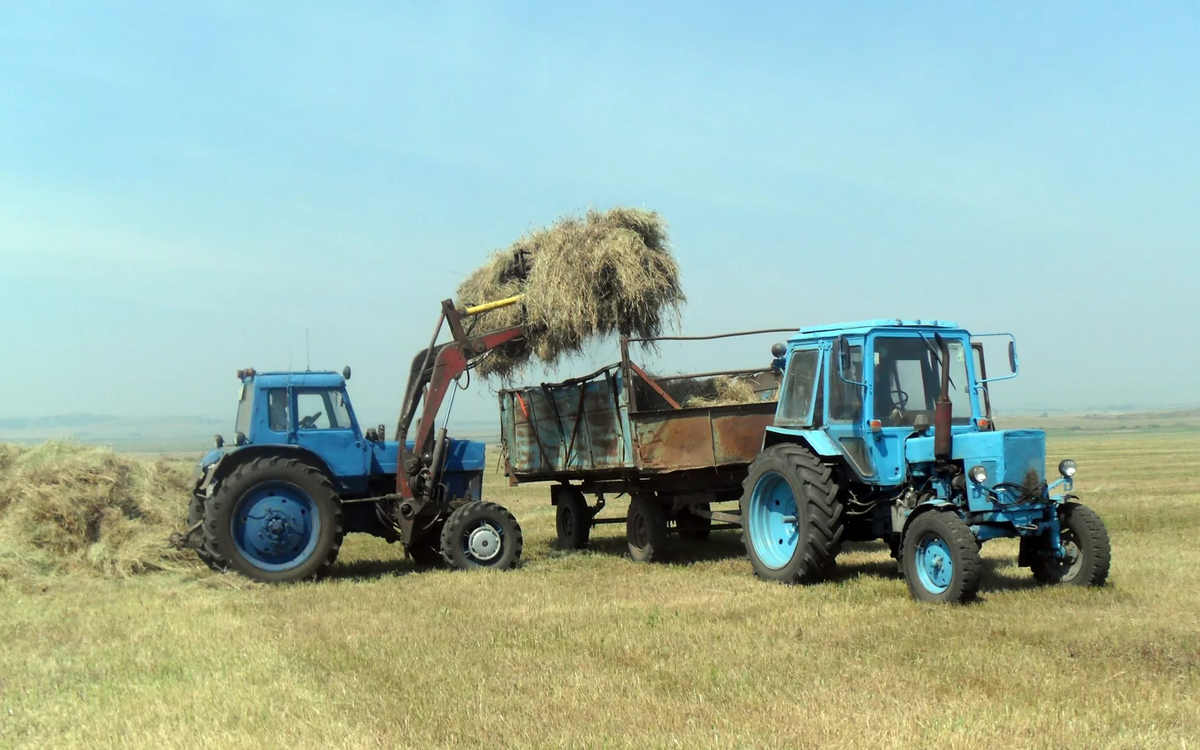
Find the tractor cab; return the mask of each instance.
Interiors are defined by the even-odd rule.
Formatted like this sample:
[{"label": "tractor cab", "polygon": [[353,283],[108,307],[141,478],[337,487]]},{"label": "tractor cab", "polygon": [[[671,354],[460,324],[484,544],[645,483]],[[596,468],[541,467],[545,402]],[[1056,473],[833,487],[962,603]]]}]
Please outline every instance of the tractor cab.
[{"label": "tractor cab", "polygon": [[[346,386],[352,372],[348,366],[340,373],[330,371],[282,372],[258,372],[251,368],[237,371],[240,386],[233,446],[217,436],[218,446],[201,461],[201,470],[234,453],[242,454],[239,458],[280,450],[300,455],[321,468],[336,484],[340,496],[350,498],[372,494],[386,494],[394,489],[398,455],[398,442],[385,439],[384,424],[362,430],[350,401]],[[475,500],[480,499],[484,445],[476,441],[450,440],[446,461],[446,489],[456,497]]]},{"label": "tractor cab", "polygon": [[[1015,344],[1010,343],[1010,372],[995,378],[986,378],[983,345],[956,324],[943,321],[883,320],[804,329],[789,341],[782,364],[785,374],[776,423],[768,431],[781,438],[799,437],[821,455],[840,457],[858,482],[877,488],[897,487],[916,477],[931,477],[936,463],[934,438],[943,374],[946,381],[944,439],[951,445],[950,461],[987,460],[991,465],[990,486],[1013,481],[1039,483],[1044,479],[1044,434],[1019,430],[1020,454],[1010,466],[996,452],[1003,448],[1005,436],[994,432],[987,389],[989,382],[1015,377],[1017,366]],[[1008,473],[1002,477],[998,473],[1002,464]]]},{"label": "tractor cab", "polygon": [[[1071,501],[1075,462],[1063,461],[1057,478],[1046,480],[1046,436],[1041,430],[996,430],[991,415],[989,383],[1017,376],[1016,344],[1010,334],[989,334],[1007,340],[1007,362],[1003,374],[988,377],[982,337],[947,321],[893,319],[806,328],[773,349],[777,368],[784,372],[774,424],[767,428],[763,451],[750,469],[742,504],[748,551],[759,575],[783,581],[819,578],[835,556],[841,541],[887,540],[895,556],[917,555],[920,540],[909,543],[914,530],[940,540],[912,559],[900,559],[916,598],[961,600],[973,595],[978,582],[978,545],[997,537],[1021,537],[1021,565],[1032,567],[1039,578],[1097,582],[1107,576],[1107,536],[1098,542],[1099,517]],[[1090,556],[1081,574],[1085,536],[1090,549],[1105,549]],[[966,578],[945,578],[955,559]],[[775,507],[795,508],[775,517]],[[1067,528],[1076,521],[1088,528]]]}]

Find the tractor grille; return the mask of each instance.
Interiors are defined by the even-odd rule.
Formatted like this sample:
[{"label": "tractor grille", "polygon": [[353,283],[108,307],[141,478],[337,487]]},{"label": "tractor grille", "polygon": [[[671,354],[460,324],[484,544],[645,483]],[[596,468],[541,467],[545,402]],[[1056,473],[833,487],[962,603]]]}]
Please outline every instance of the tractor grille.
[{"label": "tractor grille", "polygon": [[1031,490],[1041,485],[1044,479],[1046,454],[1044,433],[1039,431],[1017,430],[1006,432],[1004,438],[1004,476],[1003,481],[1019,484]]}]

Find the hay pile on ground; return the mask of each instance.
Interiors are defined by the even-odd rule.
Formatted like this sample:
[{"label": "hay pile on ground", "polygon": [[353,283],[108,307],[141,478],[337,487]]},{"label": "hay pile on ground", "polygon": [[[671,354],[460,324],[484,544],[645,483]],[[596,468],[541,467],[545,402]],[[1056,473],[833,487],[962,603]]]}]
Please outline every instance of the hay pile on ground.
[{"label": "hay pile on ground", "polygon": [[719,376],[710,381],[715,392],[713,396],[697,395],[689,397],[681,404],[685,407],[705,407],[755,403],[763,400],[749,381],[725,376]]},{"label": "hay pile on ground", "polygon": [[[509,248],[494,252],[489,262],[461,282],[456,299],[460,308],[524,294],[523,303],[484,314],[480,330],[525,324],[527,332],[523,339],[495,351],[479,364],[478,372],[485,376],[497,376],[506,380],[520,373],[531,358],[552,365],[565,356],[579,352],[589,340],[617,333],[632,336],[655,336],[661,334],[672,313],[677,322],[680,306],[686,301],[679,284],[679,271],[670,250],[664,221],[655,212],[619,207],[604,212],[590,210],[585,217],[567,217],[552,226],[526,234]],[[524,279],[516,252],[524,252]]]},{"label": "hay pile on ground", "polygon": [[187,515],[189,468],[183,462],[149,461],[118,455],[108,449],[86,447],[60,442],[50,442],[34,447],[0,444],[0,579],[73,572],[87,572],[110,576],[125,576],[156,570],[194,567],[195,555],[165,549],[169,532],[181,530]]}]

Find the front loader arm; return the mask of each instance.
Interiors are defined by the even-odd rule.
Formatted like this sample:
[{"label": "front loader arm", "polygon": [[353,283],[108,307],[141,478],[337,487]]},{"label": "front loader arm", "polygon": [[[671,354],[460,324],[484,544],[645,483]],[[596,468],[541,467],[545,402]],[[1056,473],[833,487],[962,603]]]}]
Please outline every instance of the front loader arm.
[{"label": "front loader arm", "polygon": [[[525,328],[517,326],[490,332],[472,337],[467,335],[462,325],[462,318],[520,302],[521,297],[517,296],[459,311],[450,299],[442,302],[442,310],[429,347],[420,358],[421,364],[413,367],[397,431],[399,456],[397,466],[397,493],[402,500],[401,513],[402,523],[416,515],[426,498],[416,498],[412,480],[425,468],[435,469],[435,454],[440,454],[444,446],[434,444],[433,436],[437,415],[449,389],[475,359],[522,336]],[[405,450],[409,429],[422,401],[421,418],[414,440],[414,454],[406,461]],[[448,322],[454,341],[438,347],[436,341],[443,325]],[[445,440],[442,434],[437,442]]]}]

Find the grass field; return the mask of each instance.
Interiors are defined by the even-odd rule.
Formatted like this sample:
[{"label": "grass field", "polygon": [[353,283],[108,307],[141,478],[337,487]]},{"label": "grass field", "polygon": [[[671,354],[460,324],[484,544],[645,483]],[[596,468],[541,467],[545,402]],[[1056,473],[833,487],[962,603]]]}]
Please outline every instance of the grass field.
[{"label": "grass field", "polygon": [[678,545],[674,564],[638,565],[624,558],[621,526],[599,527],[591,551],[562,554],[553,548],[553,515],[544,486],[511,490],[495,475],[486,494],[512,508],[526,529],[526,564],[507,574],[414,571],[399,549],[367,538],[349,537],[332,578],[315,584],[269,587],[204,572],[160,573],[118,580],[79,576],[0,582],[0,746],[339,747],[1017,747],[1200,747],[1200,432],[1051,437],[1051,464],[1068,455],[1079,460],[1078,493],[1107,521],[1115,551],[1110,586],[1100,590],[1038,588],[1015,562],[1016,544],[1002,540],[983,547],[987,567],[980,603],[965,607],[921,606],[911,600],[885,549],[861,545],[842,555],[836,581],[807,588],[772,585],[754,580],[735,533],[717,533],[709,544]]}]

